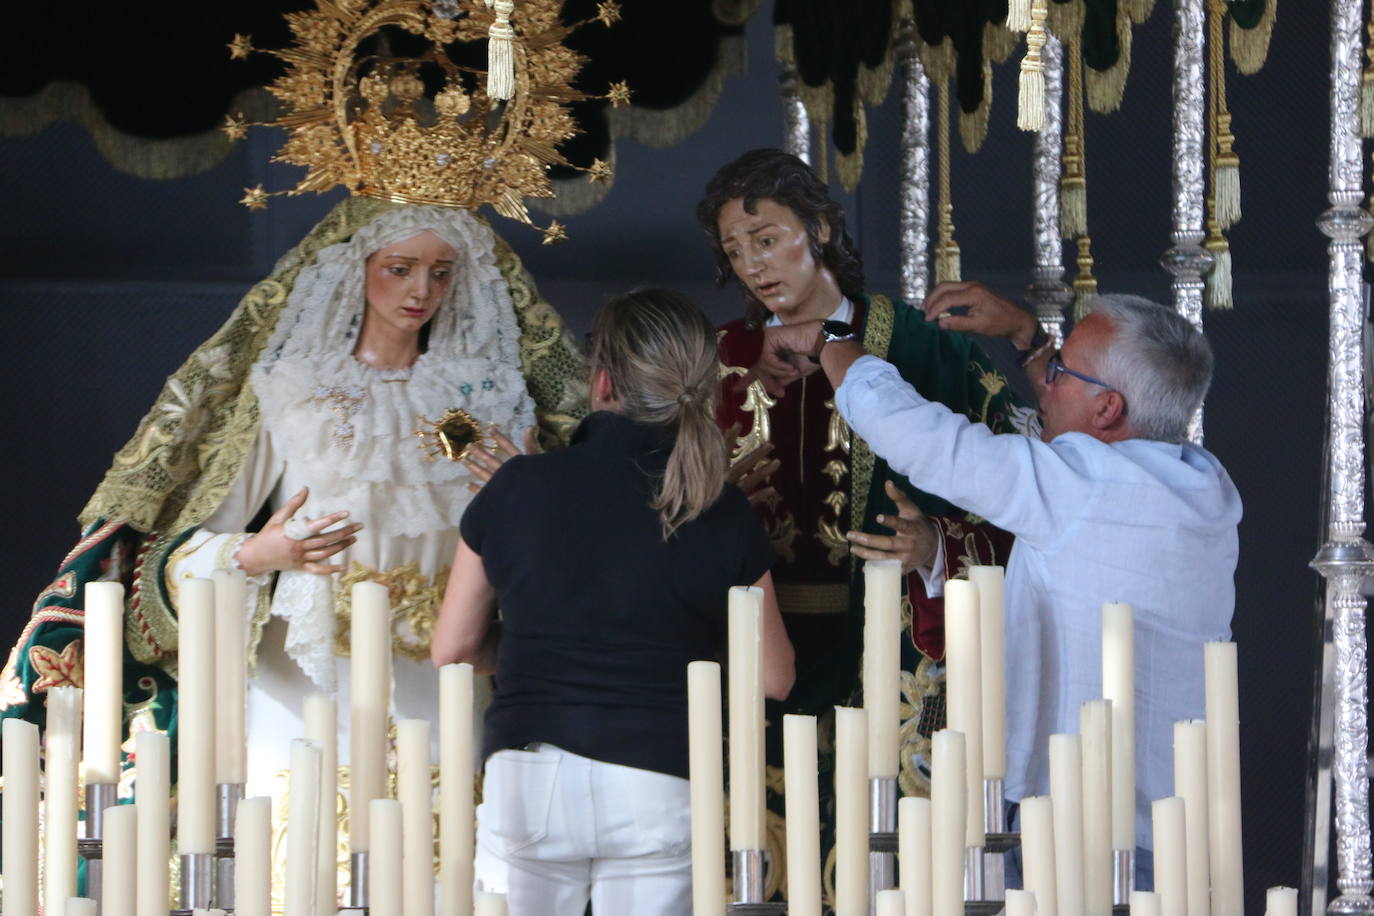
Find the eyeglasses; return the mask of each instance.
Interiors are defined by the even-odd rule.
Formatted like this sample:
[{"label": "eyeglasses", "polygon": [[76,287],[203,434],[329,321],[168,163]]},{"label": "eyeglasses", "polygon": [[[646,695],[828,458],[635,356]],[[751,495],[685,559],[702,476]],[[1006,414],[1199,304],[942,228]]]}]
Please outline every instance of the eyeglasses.
[{"label": "eyeglasses", "polygon": [[1097,386],[1122,396],[1123,402],[1122,415],[1126,413],[1124,402],[1124,394],[1114,387],[1099,379],[1069,368],[1062,362],[1061,353],[1057,350],[1046,363],[1044,382],[1047,387],[1052,386],[1060,375],[1068,375],[1090,384]]}]

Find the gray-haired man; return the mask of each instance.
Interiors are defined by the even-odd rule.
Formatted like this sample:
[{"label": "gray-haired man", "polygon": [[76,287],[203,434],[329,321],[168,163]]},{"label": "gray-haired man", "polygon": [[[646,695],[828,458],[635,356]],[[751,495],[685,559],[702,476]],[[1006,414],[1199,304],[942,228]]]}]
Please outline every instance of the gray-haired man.
[{"label": "gray-haired man", "polygon": [[[1217,458],[1185,441],[1188,422],[1210,384],[1213,357],[1205,338],[1174,312],[1137,297],[1099,296],[1058,352],[1049,356],[1039,382],[1043,440],[995,433],[921,397],[891,366],[871,356],[833,324],[796,325],[768,344],[801,367],[821,365],[835,388],[837,406],[855,433],[915,485],[984,517],[1017,536],[1007,569],[1007,800],[1049,792],[1047,740],[1051,734],[1078,731],[1080,704],[1101,695],[1101,604],[1125,601],[1135,608],[1137,842],[1142,851],[1152,849],[1149,801],[1172,793],[1172,722],[1203,715],[1203,642],[1229,638],[1242,501]],[[943,292],[928,308],[969,306],[941,319],[971,329],[1018,332],[1027,345],[1017,307],[972,284],[959,290]],[[1150,855],[1141,855],[1140,883],[1146,885]]]}]

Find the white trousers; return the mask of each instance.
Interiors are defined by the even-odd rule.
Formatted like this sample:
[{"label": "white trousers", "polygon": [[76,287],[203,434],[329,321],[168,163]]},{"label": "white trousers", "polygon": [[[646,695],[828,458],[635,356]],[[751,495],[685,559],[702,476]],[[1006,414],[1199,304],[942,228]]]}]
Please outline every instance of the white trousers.
[{"label": "white trousers", "polygon": [[510,916],[583,916],[589,899],[595,916],[687,916],[691,911],[691,840],[689,782],[679,777],[589,759],[543,743],[530,750],[504,750],[493,754],[486,762],[482,804],[477,809],[476,881],[479,889],[507,894]]}]

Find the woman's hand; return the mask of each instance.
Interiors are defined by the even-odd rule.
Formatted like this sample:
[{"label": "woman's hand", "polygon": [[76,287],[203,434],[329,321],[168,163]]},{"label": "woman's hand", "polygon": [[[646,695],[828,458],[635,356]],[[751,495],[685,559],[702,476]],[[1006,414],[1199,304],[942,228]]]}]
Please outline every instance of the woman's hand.
[{"label": "woman's hand", "polygon": [[[726,480],[735,484],[744,494],[752,506],[767,502],[777,497],[777,492],[768,482],[772,473],[780,468],[780,461],[770,458],[773,448],[772,442],[765,442],[734,462],[727,471]],[[725,437],[728,446],[732,451],[739,435],[740,427],[737,422],[726,431]]]},{"label": "woman's hand", "polygon": [[897,508],[898,516],[880,515],[876,517],[877,523],[894,531],[893,536],[877,535],[855,530],[848,532],[847,537],[851,544],[851,553],[865,560],[898,559],[904,576],[918,568],[930,569],[937,554],[939,531],[925,515],[891,480],[885,482],[886,491]]},{"label": "woman's hand", "polygon": [[490,452],[475,444],[470,447],[462,462],[478,480],[467,483],[468,489],[474,493],[479,492],[481,488],[504,463],[512,457],[523,454],[535,454],[539,452],[536,428],[532,427],[525,432],[523,452],[502,432],[493,425],[491,433],[496,442],[496,452]]},{"label": "woman's hand", "polygon": [[356,542],[356,533],[364,527],[359,522],[331,531],[326,530],[347,518],[350,513],[341,511],[313,520],[296,522],[304,528],[306,536],[298,540],[287,535],[287,524],[308,498],[308,488],[303,488],[271,516],[263,529],[243,543],[236,554],[237,561],[246,574],[252,576],[276,571],[301,570],[319,575],[325,575],[345,571],[342,565],[330,565],[323,562]]}]

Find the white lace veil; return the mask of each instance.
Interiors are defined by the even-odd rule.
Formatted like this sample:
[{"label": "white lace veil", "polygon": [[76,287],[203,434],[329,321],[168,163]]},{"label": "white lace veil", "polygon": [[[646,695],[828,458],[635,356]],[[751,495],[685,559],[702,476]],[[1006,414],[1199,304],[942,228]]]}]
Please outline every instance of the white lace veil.
[{"label": "white lace veil", "polygon": [[496,264],[494,233],[468,211],[435,207],[409,206],[390,210],[357,231],[350,240],[321,250],[314,263],[303,268],[297,277],[280,318],[259,363],[269,374],[273,363],[281,359],[308,358],[352,352],[364,313],[365,258],[381,248],[429,230],[454,248],[459,254],[446,298],[429,324],[428,353],[439,358],[487,358],[509,365],[519,365],[518,329],[507,285]]}]

